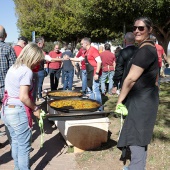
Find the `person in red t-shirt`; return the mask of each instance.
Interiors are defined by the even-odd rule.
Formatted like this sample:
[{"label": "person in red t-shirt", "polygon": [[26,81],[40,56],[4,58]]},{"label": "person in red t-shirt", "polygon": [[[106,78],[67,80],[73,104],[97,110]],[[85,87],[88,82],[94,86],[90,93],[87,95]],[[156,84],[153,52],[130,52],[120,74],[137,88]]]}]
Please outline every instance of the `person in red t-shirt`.
[{"label": "person in red t-shirt", "polygon": [[[100,94],[99,83],[99,77],[101,74],[101,62],[102,64],[101,58],[98,51],[95,47],[91,46],[91,39],[86,37],[81,40],[81,45],[84,50],[86,50],[86,51],[83,58],[82,56],[78,58],[77,59],[77,60],[74,58],[70,58],[70,60],[74,61],[80,61],[85,60],[86,69],[87,73],[87,88],[88,94],[90,99],[93,99],[97,101],[101,104],[102,104],[101,93]],[[99,109],[99,111],[102,111],[103,109],[102,105]]]},{"label": "person in red t-shirt", "polygon": [[113,79],[115,67],[115,63],[116,59],[115,55],[110,51],[111,49],[111,48],[110,44],[106,43],[104,46],[105,49],[106,50],[101,53],[100,52],[100,56],[102,61],[102,69],[101,84],[101,88],[102,94],[106,95],[106,88],[105,84],[107,79],[109,80],[109,84],[108,91],[109,94],[113,94],[109,91],[112,89],[113,85]]},{"label": "person in red t-shirt", "polygon": [[48,66],[49,70],[50,78],[50,82],[51,90],[57,90],[60,76],[61,70],[62,58],[61,58],[62,56],[62,52],[61,54],[60,49],[58,44],[56,44],[53,51],[49,52],[49,56],[53,59],[56,59],[56,62],[49,62]]},{"label": "person in red t-shirt", "polygon": [[[82,63],[80,64],[81,66],[81,71],[80,69],[81,74],[80,72],[82,79],[82,91],[84,95],[86,94],[87,86],[87,75],[85,61],[84,60],[80,62]],[[76,58],[83,57],[84,57],[84,54],[86,50],[85,50],[82,48],[81,47],[78,53],[77,52]]]},{"label": "person in red t-shirt", "polygon": [[158,44],[156,44],[156,40],[157,42],[156,37],[152,36],[151,40],[152,39],[154,41],[156,49],[157,49],[158,59],[159,72],[159,76],[160,76],[161,68],[162,68],[162,64],[163,60],[167,62],[168,63],[169,63],[167,59],[166,55],[162,46]]},{"label": "person in red t-shirt", "polygon": [[28,44],[28,41],[26,37],[22,36],[18,38],[17,46],[16,44],[13,48],[17,57],[18,57],[23,48]]}]

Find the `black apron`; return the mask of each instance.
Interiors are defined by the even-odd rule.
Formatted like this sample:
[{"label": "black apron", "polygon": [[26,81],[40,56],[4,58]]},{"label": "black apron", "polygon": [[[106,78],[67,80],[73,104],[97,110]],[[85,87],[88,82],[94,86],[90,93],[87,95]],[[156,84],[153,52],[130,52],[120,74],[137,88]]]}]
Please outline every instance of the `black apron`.
[{"label": "black apron", "polygon": [[93,80],[94,68],[89,62],[87,58],[87,54],[85,57],[85,61],[87,76],[87,87],[89,87],[92,91]]},{"label": "black apron", "polygon": [[[125,120],[124,123],[117,145],[118,148],[122,149],[124,155],[124,152],[128,146],[147,146],[150,142],[152,138],[153,130],[156,121],[157,111],[158,111],[159,99],[158,87],[156,86],[139,89],[138,88],[134,89],[135,85],[128,94],[126,98],[123,102],[126,106],[128,110],[128,115]],[[126,69],[127,73],[128,74],[132,64],[132,59],[130,59]],[[149,43],[151,42],[146,42]]]}]

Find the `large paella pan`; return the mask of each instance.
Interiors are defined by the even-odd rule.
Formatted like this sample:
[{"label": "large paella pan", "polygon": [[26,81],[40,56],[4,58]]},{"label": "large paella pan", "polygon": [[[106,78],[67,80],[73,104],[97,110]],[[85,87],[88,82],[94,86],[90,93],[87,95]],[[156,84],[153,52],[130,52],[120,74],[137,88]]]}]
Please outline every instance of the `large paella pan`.
[{"label": "large paella pan", "polygon": [[69,90],[54,90],[56,91],[51,91],[47,92],[47,95],[49,98],[58,99],[62,97],[72,98],[73,97],[82,97],[83,96],[82,92]]},{"label": "large paella pan", "polygon": [[49,101],[48,103],[50,107],[58,111],[67,112],[81,112],[79,111],[88,112],[93,112],[98,110],[98,109],[101,105],[100,103],[94,100],[88,99],[84,99],[77,97],[73,97],[75,98],[62,98]]}]

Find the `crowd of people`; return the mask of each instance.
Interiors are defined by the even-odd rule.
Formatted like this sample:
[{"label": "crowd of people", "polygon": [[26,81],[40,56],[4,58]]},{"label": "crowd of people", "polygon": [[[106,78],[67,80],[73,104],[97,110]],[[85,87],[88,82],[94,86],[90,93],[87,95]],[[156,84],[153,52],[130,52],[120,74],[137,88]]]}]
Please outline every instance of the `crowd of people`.
[{"label": "crowd of people", "polygon": [[[43,37],[36,38],[35,43],[28,43],[27,37],[20,36],[17,43],[13,48],[4,42],[7,35],[4,27],[0,25],[0,84],[1,118],[5,124],[6,130],[12,149],[12,156],[14,160],[15,170],[29,170],[29,156],[31,148],[31,142],[32,112],[38,119],[40,114],[40,109],[36,104],[37,99],[43,102],[42,93],[43,83],[45,76],[49,75],[50,79],[50,86],[51,90],[58,90],[59,80],[60,76],[63,86],[63,90],[72,90],[73,84],[73,80],[75,71],[82,81],[82,92],[85,97],[98,101],[101,105],[98,111],[103,111],[102,100],[102,95],[113,95],[120,89],[117,105],[122,103],[127,107],[128,113],[123,126],[117,146],[121,149],[123,154],[129,148],[131,152],[131,161],[129,166],[124,168],[124,170],[144,170],[146,162],[148,144],[150,143],[156,118],[159,100],[158,94],[158,80],[160,76],[160,71],[162,59],[167,60],[165,53],[161,47],[155,44],[156,39],[150,36],[152,32],[152,23],[150,19],[146,17],[142,17],[135,20],[133,28],[133,32],[127,32],[124,38],[125,49],[117,48],[115,52],[111,51],[111,45],[107,42],[103,48],[97,49],[91,45],[91,39],[86,37],[81,39],[81,48],[74,56],[71,44],[66,45],[63,52],[60,51],[60,44],[55,44],[53,50],[48,52],[43,51],[45,41]],[[0,133],[1,136],[5,133]],[[138,45],[136,47],[135,41]]]}]

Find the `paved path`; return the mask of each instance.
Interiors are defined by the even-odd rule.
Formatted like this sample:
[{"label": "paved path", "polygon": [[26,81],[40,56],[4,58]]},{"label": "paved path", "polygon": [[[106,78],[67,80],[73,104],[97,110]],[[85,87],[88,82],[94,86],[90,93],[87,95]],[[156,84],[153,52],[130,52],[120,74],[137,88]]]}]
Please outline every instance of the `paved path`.
[{"label": "paved path", "polygon": [[[54,123],[47,120],[45,120],[44,125],[45,134],[44,139],[44,144],[43,148],[40,148],[40,131],[38,126],[37,125],[36,120],[34,120],[32,135],[32,148],[34,149],[31,153],[31,170],[79,170],[78,166],[75,160],[75,154],[73,153],[67,153],[68,148],[65,142],[65,141],[54,124]],[[7,139],[7,136],[2,136],[4,137],[0,137],[0,143],[2,143],[2,148],[0,148],[0,170],[13,170],[14,168],[14,163],[10,154],[10,146]],[[45,79],[43,87],[48,88],[50,84],[49,83],[49,77],[45,78]],[[74,86],[74,87],[81,86],[81,84],[75,77]],[[0,121],[0,131],[4,131],[4,124],[3,126],[1,119]],[[59,87],[61,88],[61,84]]]}]

